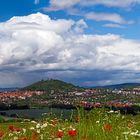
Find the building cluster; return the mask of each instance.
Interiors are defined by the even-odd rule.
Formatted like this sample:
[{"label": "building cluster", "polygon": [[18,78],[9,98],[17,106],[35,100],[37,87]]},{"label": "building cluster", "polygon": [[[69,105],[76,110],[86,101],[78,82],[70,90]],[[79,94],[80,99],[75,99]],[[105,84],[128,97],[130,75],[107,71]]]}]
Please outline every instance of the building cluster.
[{"label": "building cluster", "polygon": [[61,95],[61,98],[58,98],[56,95],[55,98],[57,103],[70,104],[79,104],[85,107],[96,107],[107,106],[124,107],[128,107],[134,105],[139,105],[140,103],[140,88],[136,88],[132,89],[95,89],[86,89],[85,91],[81,92],[73,91],[75,92],[68,92],[67,95]]},{"label": "building cluster", "polygon": [[86,89],[82,91],[73,91],[65,93],[64,92],[60,93],[54,91],[54,90],[49,93],[48,93],[41,91],[23,91],[5,92],[1,92],[0,95],[0,102],[5,103],[11,103],[15,101],[18,101],[25,100],[25,103],[27,98],[30,99],[31,106],[33,104],[46,106],[54,104],[69,105],[80,105],[86,107],[97,107],[106,106],[125,107],[140,104],[140,88],[134,88],[132,89]]},{"label": "building cluster", "polygon": [[45,92],[41,91],[22,91],[18,90],[16,91],[10,91],[0,92],[0,102],[3,103],[9,101],[15,101],[19,99],[19,100],[21,99],[25,100],[24,99],[32,97],[34,95],[40,96],[41,95]]}]

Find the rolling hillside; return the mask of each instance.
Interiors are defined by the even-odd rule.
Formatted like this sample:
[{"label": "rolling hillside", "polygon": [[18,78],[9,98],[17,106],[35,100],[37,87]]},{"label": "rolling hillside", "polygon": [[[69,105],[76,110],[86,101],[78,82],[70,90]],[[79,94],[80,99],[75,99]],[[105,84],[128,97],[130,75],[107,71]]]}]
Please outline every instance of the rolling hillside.
[{"label": "rolling hillside", "polygon": [[63,81],[58,80],[54,80],[50,79],[52,80],[42,80],[33,84],[23,88],[23,90],[39,90],[48,91],[52,91],[52,90],[60,92],[73,91],[77,89],[77,90],[81,90],[82,88],[79,87],[69,83],[67,83]]},{"label": "rolling hillside", "polygon": [[117,84],[113,85],[101,86],[95,87],[98,88],[109,88],[114,89],[117,88],[115,89],[125,88],[132,89],[133,88],[140,87],[140,83],[124,83],[122,84]]}]

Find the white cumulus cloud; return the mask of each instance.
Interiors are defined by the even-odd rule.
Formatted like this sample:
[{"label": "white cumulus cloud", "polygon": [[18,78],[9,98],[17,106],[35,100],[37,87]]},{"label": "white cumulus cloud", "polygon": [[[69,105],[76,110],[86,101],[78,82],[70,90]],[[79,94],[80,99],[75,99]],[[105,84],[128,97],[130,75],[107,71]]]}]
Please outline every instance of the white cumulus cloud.
[{"label": "white cumulus cloud", "polygon": [[90,19],[98,21],[108,21],[117,23],[122,24],[126,23],[126,22],[119,14],[113,13],[98,13],[90,12],[92,13],[88,13],[84,16],[88,19]]},{"label": "white cumulus cloud", "polygon": [[104,24],[103,27],[116,28],[125,28],[125,27],[119,24],[111,23],[106,23],[108,24]]},{"label": "white cumulus cloud", "polygon": [[50,0],[49,3],[50,4],[48,8],[45,9],[49,11],[52,11],[63,10],[67,8],[70,8],[76,5],[85,6],[103,5],[108,7],[112,7],[127,8],[134,6],[132,5],[140,4],[140,0],[60,0],[62,1],[58,0]]},{"label": "white cumulus cloud", "polygon": [[41,0],[34,0],[34,4],[38,4],[40,1]]},{"label": "white cumulus cloud", "polygon": [[[98,12],[96,12],[89,10],[88,12],[80,9],[83,9],[79,7],[93,7],[97,5],[103,5],[109,7],[116,7],[125,8],[129,8],[133,5],[140,4],[140,0],[128,0],[124,1],[120,0],[113,1],[115,0],[60,0],[50,0],[49,2],[49,6],[47,7],[42,8],[44,12],[53,11],[64,10],[70,15],[80,16],[85,18],[88,19],[98,21],[103,21],[112,22],[108,24],[110,24],[114,23],[125,24],[132,24],[136,21],[130,20],[124,20],[126,19],[119,14],[117,13],[110,13],[102,11]],[[105,25],[106,26],[115,27],[117,26],[108,25]]]},{"label": "white cumulus cloud", "polygon": [[69,8],[73,6],[79,2],[81,1],[79,0],[60,0],[62,1],[58,0],[50,0],[50,6],[44,9],[47,11],[55,11],[64,9]]},{"label": "white cumulus cloud", "polygon": [[80,3],[80,4],[84,6],[97,5],[103,5],[109,7],[117,7],[124,8],[128,8],[134,5],[139,4],[140,4],[140,0],[124,0],[126,1],[120,0],[81,0]]},{"label": "white cumulus cloud", "polygon": [[97,70],[120,70],[124,71],[126,70],[135,71],[140,70],[140,41],[129,39],[124,38],[119,35],[109,34],[102,35],[84,34],[82,31],[87,28],[87,24],[82,19],[78,21],[62,19],[53,20],[49,16],[39,13],[21,17],[14,17],[7,21],[0,24],[0,70],[4,72],[8,70],[16,72],[20,72],[43,71],[43,70],[52,72],[57,70],[62,71],[80,71],[84,70],[88,71]]}]

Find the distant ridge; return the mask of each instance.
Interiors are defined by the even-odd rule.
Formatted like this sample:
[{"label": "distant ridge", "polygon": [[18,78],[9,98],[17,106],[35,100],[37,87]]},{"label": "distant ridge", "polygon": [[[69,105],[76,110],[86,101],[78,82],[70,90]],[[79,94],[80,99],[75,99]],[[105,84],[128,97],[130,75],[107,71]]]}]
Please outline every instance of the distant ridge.
[{"label": "distant ridge", "polygon": [[12,88],[0,88],[0,92],[9,91],[24,90],[36,90],[51,91],[51,90],[58,91],[73,91],[77,90],[79,91],[83,91],[83,89],[90,88],[108,88],[113,89],[117,88],[115,89],[126,88],[133,88],[140,87],[140,83],[124,83],[120,84],[108,85],[102,86],[86,87],[82,87],[76,86],[70,83],[65,82],[60,80],[51,79],[49,80],[42,80],[34,83],[30,85],[23,88],[14,87]]},{"label": "distant ridge", "polygon": [[39,90],[48,91],[52,91],[52,90],[60,92],[63,91],[71,91],[83,89],[78,86],[72,85],[74,84],[63,82],[65,81],[50,79],[52,80],[42,80],[38,82],[32,84],[28,86],[23,88],[23,90]]},{"label": "distant ridge", "polygon": [[19,88],[15,88],[17,87],[13,88],[0,88],[0,92],[10,91],[8,92],[12,91],[15,91],[21,89]]},{"label": "distant ridge", "polygon": [[110,88],[114,89],[114,88],[118,89],[123,88],[131,88],[140,87],[140,83],[123,83],[121,84],[112,85],[102,86],[98,86],[95,88]]}]

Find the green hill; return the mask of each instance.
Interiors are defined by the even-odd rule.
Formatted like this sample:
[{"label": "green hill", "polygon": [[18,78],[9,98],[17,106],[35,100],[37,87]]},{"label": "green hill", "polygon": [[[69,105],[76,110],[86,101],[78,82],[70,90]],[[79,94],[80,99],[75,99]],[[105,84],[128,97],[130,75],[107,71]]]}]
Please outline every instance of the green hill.
[{"label": "green hill", "polygon": [[104,86],[100,86],[97,88],[107,88],[116,89],[114,88],[118,89],[122,89],[120,88],[124,89],[128,89],[139,88],[140,87],[140,83],[125,83],[121,84],[110,85]]},{"label": "green hill", "polygon": [[70,83],[67,83],[63,81],[58,80],[54,80],[50,79],[52,80],[42,80],[33,84],[23,88],[23,90],[41,90],[50,92],[51,91],[64,92],[77,90],[81,90],[83,89]]}]

